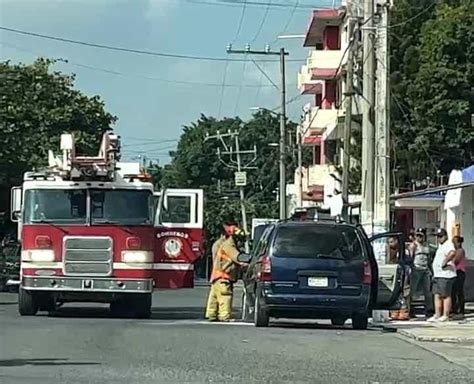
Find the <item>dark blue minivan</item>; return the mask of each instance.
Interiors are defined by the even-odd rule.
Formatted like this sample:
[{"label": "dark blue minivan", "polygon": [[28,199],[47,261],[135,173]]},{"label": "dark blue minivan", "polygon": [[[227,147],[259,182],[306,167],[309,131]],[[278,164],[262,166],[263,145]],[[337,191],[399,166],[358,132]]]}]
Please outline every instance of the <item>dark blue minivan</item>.
[{"label": "dark blue minivan", "polygon": [[[403,270],[398,264],[384,269],[383,276],[379,277],[377,263],[371,243],[362,227],[340,222],[323,220],[325,221],[283,221],[267,226],[253,250],[248,268],[243,276],[244,286],[244,294],[242,302],[242,316],[245,321],[253,320],[256,326],[263,327],[268,325],[271,317],[278,318],[311,318],[330,319],[333,325],[343,325],[350,317],[354,329],[366,329],[372,309],[389,309],[395,306],[404,280],[401,274]],[[402,235],[393,233],[380,235],[373,238],[379,240]]]}]

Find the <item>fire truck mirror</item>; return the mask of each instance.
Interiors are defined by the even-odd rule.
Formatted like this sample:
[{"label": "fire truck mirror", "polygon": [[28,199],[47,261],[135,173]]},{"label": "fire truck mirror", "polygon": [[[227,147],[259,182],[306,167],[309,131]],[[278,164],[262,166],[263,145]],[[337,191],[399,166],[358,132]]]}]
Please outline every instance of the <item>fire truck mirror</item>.
[{"label": "fire truck mirror", "polygon": [[10,217],[12,222],[18,222],[20,218],[21,214],[22,200],[22,188],[20,187],[13,187],[11,190],[11,196]]}]

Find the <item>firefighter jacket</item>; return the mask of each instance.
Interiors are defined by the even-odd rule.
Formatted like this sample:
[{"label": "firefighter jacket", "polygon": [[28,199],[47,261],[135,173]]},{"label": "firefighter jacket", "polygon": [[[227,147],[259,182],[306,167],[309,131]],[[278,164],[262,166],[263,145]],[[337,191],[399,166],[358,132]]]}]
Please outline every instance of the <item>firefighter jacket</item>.
[{"label": "firefighter jacket", "polygon": [[237,281],[237,277],[239,266],[237,258],[240,253],[232,237],[228,237],[223,239],[218,247],[213,247],[220,239],[215,242],[212,249],[217,248],[216,254],[213,258],[213,268],[211,276],[211,283],[221,279],[233,282]]}]

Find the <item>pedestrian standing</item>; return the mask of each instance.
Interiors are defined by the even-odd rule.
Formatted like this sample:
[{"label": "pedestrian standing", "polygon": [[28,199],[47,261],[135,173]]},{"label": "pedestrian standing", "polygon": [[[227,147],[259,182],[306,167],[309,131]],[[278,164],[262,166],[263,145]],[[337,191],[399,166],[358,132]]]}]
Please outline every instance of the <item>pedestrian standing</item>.
[{"label": "pedestrian standing", "polygon": [[433,285],[432,290],[435,297],[435,315],[427,320],[431,322],[439,321],[443,322],[449,320],[452,303],[451,297],[453,285],[457,275],[456,272],[456,268],[454,260],[456,256],[456,251],[452,242],[448,240],[448,236],[446,230],[442,228],[437,230],[436,235],[438,242],[438,246],[433,263]]},{"label": "pedestrian standing", "polygon": [[459,236],[455,236],[453,239],[453,244],[455,248],[456,254],[455,258],[456,274],[456,278],[453,286],[452,297],[452,313],[456,315],[460,315],[463,317],[465,313],[464,285],[466,273],[467,265],[467,261],[465,251],[462,246],[464,241],[463,237]]},{"label": "pedestrian standing", "polygon": [[233,284],[237,281],[238,269],[241,264],[237,261],[240,253],[235,242],[234,237],[239,230],[236,222],[229,220],[222,225],[221,236],[213,245],[213,267],[210,281],[211,285],[206,310],[206,318],[210,321],[230,321],[232,313],[233,289]]},{"label": "pedestrian standing", "polygon": [[409,245],[409,253],[412,260],[411,289],[411,297],[413,303],[414,296],[422,293],[424,297],[424,310],[426,318],[433,316],[433,300],[431,290],[430,252],[429,244],[427,244],[426,229],[422,228],[418,228],[415,233],[415,240]]},{"label": "pedestrian standing", "polygon": [[[215,294],[212,289],[212,281],[211,283],[211,289],[209,294],[205,317],[211,321],[217,320],[217,316],[219,308],[219,303]],[[226,238],[225,233],[222,227],[221,233],[218,239],[212,244],[211,253],[211,267],[213,268],[218,262],[217,257],[218,251],[220,247]]]}]

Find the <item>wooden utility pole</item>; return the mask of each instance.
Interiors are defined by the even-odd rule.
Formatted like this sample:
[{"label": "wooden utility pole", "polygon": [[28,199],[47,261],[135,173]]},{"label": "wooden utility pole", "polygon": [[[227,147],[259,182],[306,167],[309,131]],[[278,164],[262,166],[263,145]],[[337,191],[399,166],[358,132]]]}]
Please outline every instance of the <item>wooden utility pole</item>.
[{"label": "wooden utility pole", "polygon": [[283,47],[278,51],[273,51],[268,47],[264,50],[252,50],[248,44],[244,50],[234,50],[230,43],[227,48],[227,53],[232,54],[259,55],[278,55],[280,59],[280,65],[281,83],[279,88],[281,97],[280,128],[280,135],[279,144],[280,152],[279,169],[280,167],[279,176],[279,195],[280,219],[285,219],[287,215],[286,181],[286,83],[285,57],[289,54]]},{"label": "wooden utility pole", "polygon": [[[245,202],[245,198],[246,174],[245,170],[257,168],[250,165],[257,159],[257,151],[256,146],[250,150],[240,150],[239,131],[230,131],[226,133],[220,133],[219,131],[214,135],[207,135],[205,140],[218,140],[224,148],[222,152],[219,146],[217,149],[217,154],[221,163],[222,163],[229,168],[236,170],[235,175],[235,185],[239,188],[242,222],[242,226],[247,235],[249,233]],[[243,155],[252,155],[251,159],[244,164],[242,158]],[[245,248],[246,253],[250,253],[250,249],[248,239],[246,239]],[[226,143],[226,138],[233,139],[235,147]],[[224,160],[223,156],[228,156],[228,161]]]}]

